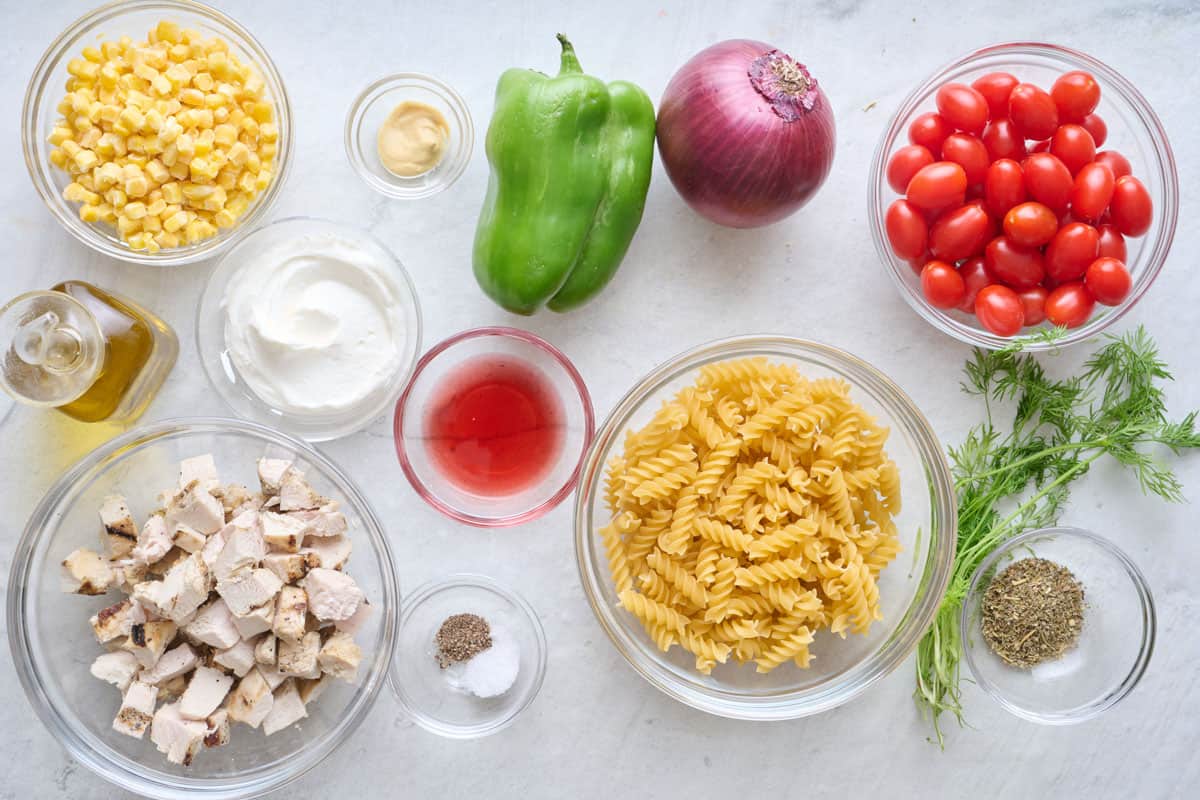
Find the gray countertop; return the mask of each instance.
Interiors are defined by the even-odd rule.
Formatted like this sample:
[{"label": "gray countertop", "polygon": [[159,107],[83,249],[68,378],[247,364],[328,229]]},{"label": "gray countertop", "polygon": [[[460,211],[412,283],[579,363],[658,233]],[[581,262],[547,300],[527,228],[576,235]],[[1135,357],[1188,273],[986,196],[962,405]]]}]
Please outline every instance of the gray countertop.
[{"label": "gray countertop", "polygon": [[[1179,380],[1167,391],[1174,414],[1200,407],[1195,324],[1200,288],[1196,272],[1200,123],[1194,100],[1200,89],[1200,9],[1192,2],[955,3],[942,10],[886,2],[464,2],[416,3],[216,0],[260,38],[284,75],[295,110],[297,143],[292,174],[272,217],[312,214],[367,227],[391,246],[410,269],[423,305],[427,346],[465,328],[492,323],[527,326],[564,349],[583,373],[602,417],[639,376],[675,353],[709,339],[746,332],[777,332],[827,341],[877,364],[909,392],[946,443],[957,442],[982,411],[957,388],[967,349],[924,323],[903,303],[878,264],[866,227],[865,192],[869,159],[891,110],[917,82],[956,55],[999,40],[1042,40],[1077,47],[1109,63],[1139,87],[1160,115],[1175,148],[1182,190],[1181,220],[1171,258],[1153,290],[1117,327],[1147,324]],[[1064,520],[1111,536],[1144,569],[1158,604],[1160,636],[1148,674],[1127,700],[1101,718],[1073,728],[1038,727],[1009,716],[972,685],[963,687],[969,728],[951,727],[942,753],[912,703],[912,660],[848,706],[816,717],[766,726],[720,719],[678,705],[640,680],[622,661],[597,626],[578,586],[568,506],[513,531],[489,532],[455,525],[422,504],[405,482],[394,456],[389,419],[322,448],[364,488],[390,530],[403,589],[455,571],[477,571],[519,587],[542,616],[551,651],[541,695],[511,729],[484,741],[458,742],[436,738],[408,722],[386,691],[356,736],[284,794],[305,797],[613,797],[734,796],[751,786],[758,796],[1177,797],[1200,788],[1197,606],[1192,585],[1200,554],[1193,509],[1141,497],[1128,476],[1098,468],[1079,485]],[[673,71],[702,46],[738,35],[770,41],[809,65],[831,98],[838,122],[838,154],[830,180],[809,207],[782,224],[758,231],[720,230],[690,213],[657,167],[644,222],[621,273],[601,299],[571,316],[509,317],[478,292],[470,268],[470,243],[487,171],[481,147],[496,78],[507,66],[556,67],[558,29],[571,34],[585,69],[601,77],[633,79],[657,101]],[[22,161],[17,123],[26,82],[47,43],[92,3],[76,0],[36,5],[0,0],[4,28],[0,59],[0,230],[4,244],[0,298],[77,277],[114,289],[161,313],[181,334],[182,358],[145,419],[226,412],[208,388],[196,358],[193,315],[210,263],[166,270],[125,265],[96,256],[61,230],[34,193]],[[465,95],[478,127],[475,155],[460,183],[432,200],[388,201],[370,191],[349,168],[342,145],[343,118],[356,91],[384,73],[407,70],[435,73]],[[54,413],[18,408],[0,426],[0,506],[8,548],[0,548],[0,583],[6,583],[12,547],[37,499],[67,466],[117,431],[107,426],[82,426]],[[112,798],[115,791],[70,759],[39,723],[18,686],[10,658],[0,658],[0,753],[7,763],[0,798]],[[1200,457],[1177,465],[1190,497],[1200,494]]]}]

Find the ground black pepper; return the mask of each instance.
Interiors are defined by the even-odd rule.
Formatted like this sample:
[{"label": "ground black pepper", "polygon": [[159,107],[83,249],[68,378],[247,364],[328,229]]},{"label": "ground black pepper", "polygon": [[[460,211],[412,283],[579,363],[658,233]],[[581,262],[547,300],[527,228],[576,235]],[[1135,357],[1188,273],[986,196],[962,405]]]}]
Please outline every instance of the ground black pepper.
[{"label": "ground black pepper", "polygon": [[982,605],[982,634],[989,647],[1004,661],[1015,667],[1027,668],[1059,658],[1077,644],[1083,623],[1084,589],[1068,569],[1049,560],[1037,558],[1025,558],[1011,564],[992,580],[985,593]]},{"label": "ground black pepper", "polygon": [[478,615],[465,613],[450,616],[441,625],[435,637],[435,642],[438,648],[437,660],[441,668],[445,669],[451,664],[469,660],[492,646],[490,627],[487,621]]}]

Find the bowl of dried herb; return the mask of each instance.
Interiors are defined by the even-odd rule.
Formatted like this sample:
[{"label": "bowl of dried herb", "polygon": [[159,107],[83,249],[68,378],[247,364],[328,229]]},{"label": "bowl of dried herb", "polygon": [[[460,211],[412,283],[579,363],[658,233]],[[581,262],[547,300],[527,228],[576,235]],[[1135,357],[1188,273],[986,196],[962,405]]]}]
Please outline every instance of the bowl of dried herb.
[{"label": "bowl of dried herb", "polygon": [[1155,640],[1155,612],[1152,596],[1142,573],[1126,554],[1101,535],[1078,528],[1052,526],[1016,536],[992,553],[974,573],[962,610],[960,628],[966,662],[975,682],[1012,714],[1049,726],[1073,724],[1095,717],[1123,699],[1139,681],[1148,666]]}]

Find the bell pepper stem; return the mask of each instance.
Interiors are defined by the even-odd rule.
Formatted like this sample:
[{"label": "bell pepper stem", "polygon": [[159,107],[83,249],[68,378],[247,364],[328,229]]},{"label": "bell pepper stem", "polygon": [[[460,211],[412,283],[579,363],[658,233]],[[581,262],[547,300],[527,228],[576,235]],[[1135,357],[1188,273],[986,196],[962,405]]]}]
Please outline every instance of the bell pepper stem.
[{"label": "bell pepper stem", "polygon": [[575,73],[582,73],[583,71],[575,53],[573,46],[565,34],[559,33],[555,35],[562,46],[560,69],[560,74]]}]

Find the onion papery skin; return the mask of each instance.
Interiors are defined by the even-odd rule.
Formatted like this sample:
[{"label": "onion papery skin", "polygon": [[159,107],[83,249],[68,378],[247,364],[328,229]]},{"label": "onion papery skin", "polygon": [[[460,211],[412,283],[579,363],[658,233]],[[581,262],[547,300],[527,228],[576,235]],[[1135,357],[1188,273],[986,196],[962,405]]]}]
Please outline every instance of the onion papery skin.
[{"label": "onion papery skin", "polygon": [[[807,107],[785,106],[780,111],[753,85],[750,72],[757,59],[770,54],[792,61],[772,46],[758,41],[740,39],[721,42],[698,53],[673,76],[664,93],[657,118],[659,151],[668,176],[681,196],[697,213],[716,223],[738,229],[770,225],[796,212],[815,194],[830,173],[835,151],[835,124],[829,102],[814,80],[805,98]],[[789,122],[784,116],[799,117]]]}]

